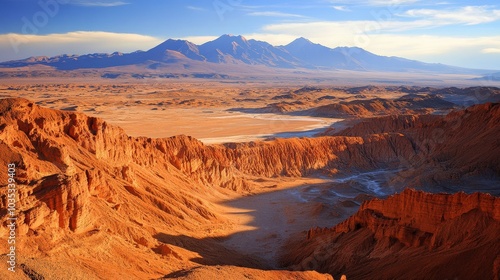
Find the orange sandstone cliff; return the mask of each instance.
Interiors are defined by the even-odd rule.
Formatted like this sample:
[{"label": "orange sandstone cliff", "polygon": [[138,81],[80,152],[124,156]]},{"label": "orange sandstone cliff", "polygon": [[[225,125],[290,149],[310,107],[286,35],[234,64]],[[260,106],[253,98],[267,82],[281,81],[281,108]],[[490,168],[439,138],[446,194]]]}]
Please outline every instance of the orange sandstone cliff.
[{"label": "orange sandstone cliff", "polygon": [[283,260],[284,264],[296,269],[314,269],[321,272],[342,273],[349,275],[349,279],[497,279],[500,274],[500,198],[480,193],[433,194],[407,189],[400,194],[396,194],[384,200],[376,199],[364,202],[357,213],[345,221],[332,228],[321,228],[311,229],[302,241],[291,244]]},{"label": "orange sandstone cliff", "polygon": [[[158,139],[128,137],[121,128],[106,124],[103,120],[78,113],[45,109],[27,100],[13,98],[0,100],[0,160],[3,166],[12,163],[16,164],[17,202],[17,230],[18,270],[29,276],[37,273],[46,277],[84,277],[88,279],[117,278],[153,278],[201,264],[219,264],[263,268],[267,266],[259,260],[252,259],[222,247],[214,238],[227,227],[227,221],[218,214],[218,208],[210,202],[230,191],[245,193],[259,187],[260,178],[287,176],[300,176],[317,173],[332,174],[343,168],[357,168],[368,169],[394,164],[400,156],[409,157],[414,154],[410,141],[397,133],[374,135],[363,137],[325,137],[314,139],[291,139],[252,143],[207,146],[197,140],[187,136]],[[6,211],[1,213],[0,241],[5,243],[8,234]],[[8,206],[6,186],[2,185],[0,205],[3,210]],[[8,182],[7,172],[0,172],[0,182]]]},{"label": "orange sandstone cliff", "polygon": [[[367,119],[353,126],[335,134],[336,135],[364,137],[371,135],[378,135],[386,133],[399,133],[409,139],[415,152],[409,159],[402,157],[399,166],[402,170],[397,178],[408,186],[434,191],[440,186],[445,186],[444,190],[451,186],[461,186],[457,189],[466,189],[470,191],[486,189],[489,184],[491,188],[486,191],[500,195],[497,185],[500,172],[500,139],[500,103],[488,103],[473,106],[466,109],[452,112],[445,116],[429,115],[416,116],[410,115],[401,115]],[[486,180],[485,186],[475,188],[476,182]],[[486,181],[497,178],[492,184]]]},{"label": "orange sandstone cliff", "polygon": [[[444,134],[433,148],[425,144],[425,128],[421,134],[387,130],[312,138],[292,139],[208,146],[188,135],[159,139],[129,137],[121,129],[96,118],[77,113],[45,109],[27,100],[12,98],[0,100],[0,161],[3,167],[15,162],[18,197],[17,210],[17,240],[19,280],[38,274],[47,278],[112,279],[122,278],[131,279],[159,278],[177,271],[191,271],[201,265],[224,265],[236,270],[240,267],[259,269],[268,268],[262,261],[225,248],[217,241],[230,226],[213,201],[228,194],[247,194],[262,187],[262,179],[284,176],[293,177],[384,168],[404,168],[409,182],[420,169],[435,177],[440,168],[453,171],[457,179],[470,173],[480,174],[498,171],[498,145],[480,142],[481,137],[492,137],[498,129],[498,118],[491,119],[491,114],[498,115],[498,104],[481,105],[434,121],[435,125],[446,127],[450,120],[461,120],[455,133]],[[467,165],[460,165],[456,157],[460,147],[451,142],[470,136],[467,148],[479,143],[491,152],[480,152],[484,157],[473,156]],[[481,224],[470,224],[474,228],[489,228],[498,216],[483,216],[483,208],[468,215],[477,215]],[[8,205],[6,193],[7,172],[0,172],[0,205],[3,210]],[[369,252],[373,239],[368,229],[351,237],[364,242],[360,246]],[[6,210],[0,211],[0,242],[5,243],[8,234]],[[484,116],[488,129],[474,131],[473,122],[479,116]],[[438,150],[443,152],[443,157],[414,161],[415,157],[434,155]],[[428,228],[422,228],[421,243],[430,245]],[[296,279],[322,279],[324,275],[307,273]],[[408,239],[401,239],[395,248],[407,248]],[[340,248],[349,243],[349,234],[338,242]],[[302,263],[301,256],[293,256],[288,263]],[[345,271],[349,262],[345,262],[336,273]],[[11,277],[4,271],[0,271],[0,278]],[[282,274],[278,270],[276,277],[301,274]],[[314,242],[315,230],[308,242]],[[462,166],[479,167],[461,170]],[[308,251],[316,247],[305,244]],[[6,260],[6,250],[0,258]],[[261,273],[250,270],[241,273]],[[389,238],[388,244],[397,240]]]}]

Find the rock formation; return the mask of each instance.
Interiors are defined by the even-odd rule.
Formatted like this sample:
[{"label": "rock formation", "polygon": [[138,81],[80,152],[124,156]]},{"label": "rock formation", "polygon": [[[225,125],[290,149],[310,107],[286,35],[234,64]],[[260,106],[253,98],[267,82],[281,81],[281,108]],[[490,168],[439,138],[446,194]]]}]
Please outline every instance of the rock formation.
[{"label": "rock formation", "polygon": [[378,98],[367,100],[356,100],[348,102],[343,101],[338,103],[334,103],[307,110],[304,112],[314,116],[323,117],[330,117],[337,118],[353,116],[366,117],[381,115],[400,114],[421,114],[430,113],[436,110],[453,109],[456,105],[441,98],[435,95],[408,95],[394,100]]},{"label": "rock formation", "polygon": [[[420,116],[402,115],[367,119],[334,135],[365,137],[369,135],[377,135],[387,133],[399,133],[409,139],[416,152],[414,157],[408,160],[401,158],[400,168],[405,170],[399,174],[405,185],[425,189],[429,191],[436,190],[436,186],[463,185],[460,187],[468,187],[473,192],[475,187],[465,186],[460,182],[467,182],[467,178],[496,178],[495,183],[500,173],[500,165],[498,159],[500,155],[500,146],[498,140],[500,133],[500,103],[488,103],[470,107],[464,110],[455,111],[445,116],[427,115]],[[490,192],[499,195],[498,190],[491,188]]]},{"label": "rock formation", "polygon": [[[193,251],[209,249],[214,242],[209,239],[185,251],[179,245],[166,250],[166,244],[175,243],[177,236],[206,237],[208,232],[215,231],[226,224],[208,198],[230,190],[246,193],[256,187],[255,181],[260,178],[287,176],[301,176],[318,172],[335,173],[340,168],[373,168],[377,166],[395,164],[401,154],[409,158],[414,152],[408,139],[397,134],[372,135],[365,137],[325,137],[314,139],[291,139],[254,143],[206,146],[196,139],[186,136],[158,139],[129,137],[119,128],[108,124],[102,120],[79,113],[45,109],[27,100],[15,98],[0,100],[0,149],[2,165],[16,163],[16,181],[18,185],[18,235],[18,249],[23,256],[37,257],[36,263],[26,260],[25,266],[42,275],[54,275],[49,271],[56,271],[65,258],[77,258],[80,264],[72,263],[73,269],[80,272],[91,266],[96,272],[86,272],[87,278],[118,277],[129,276],[140,278],[163,275],[164,260],[151,261],[152,256],[140,248],[149,248],[155,258],[174,258],[176,264],[186,263]],[[255,261],[237,257],[236,253],[222,249],[232,265],[260,267]],[[91,249],[68,251],[66,257],[53,254],[66,246]],[[134,258],[130,269],[118,270],[120,262]],[[7,206],[6,192],[2,191],[0,202],[2,209]],[[90,256],[99,255],[106,251],[113,251],[113,254],[96,260]],[[2,171],[0,178],[1,182],[7,182],[7,175]],[[1,236],[6,237],[6,227],[1,227]],[[2,213],[2,224],[6,226],[6,214]],[[107,275],[101,267],[111,267]],[[166,233],[170,238],[158,238]],[[42,265],[44,260],[54,265]],[[149,262],[148,270],[143,267]]]},{"label": "rock formation", "polygon": [[432,194],[406,188],[404,192],[392,196],[384,200],[376,199],[364,202],[357,213],[345,221],[332,228],[311,229],[302,241],[291,245],[283,260],[285,265],[298,269],[314,269],[321,272],[344,273],[351,279],[361,279],[372,278],[375,272],[380,279],[499,279],[498,261],[500,249],[500,198],[480,193]]},{"label": "rock formation", "polygon": [[[437,157],[413,169],[434,167],[444,163],[460,176],[472,170],[477,173],[498,168],[498,116],[498,104],[483,105],[451,114],[445,118],[423,117],[401,119],[409,125],[396,124],[381,128],[366,129],[370,133],[358,133],[359,125],[342,135],[207,146],[188,135],[159,139],[127,136],[121,128],[108,124],[102,120],[79,113],[45,109],[25,99],[10,98],[0,100],[0,161],[3,167],[12,162],[16,165],[15,179],[18,186],[17,223],[19,260],[19,270],[50,278],[84,277],[88,279],[117,278],[157,278],[174,271],[192,268],[194,264],[240,266],[255,268],[268,268],[258,259],[251,259],[221,246],[216,240],[219,231],[228,226],[213,199],[229,193],[247,194],[260,187],[258,181],[268,178],[334,174],[340,171],[367,170],[390,167],[396,168],[422,154]],[[440,249],[452,239],[452,230],[457,219],[474,228],[492,230],[498,215],[485,215],[487,208],[477,210],[452,218],[447,213],[435,219],[446,219],[447,227],[432,228],[433,219],[428,225],[422,222],[409,223],[418,230],[418,238],[411,239],[403,225],[379,246],[395,243],[397,248],[414,244]],[[435,148],[426,146],[424,141],[435,126],[447,132]],[[7,229],[6,211],[0,213],[0,242],[6,243]],[[368,228],[355,238],[363,238],[363,248],[369,248],[376,235],[371,233]],[[470,148],[480,144],[489,150],[476,155],[469,151],[462,157],[459,152],[462,147]],[[7,207],[6,185],[1,183],[0,208]],[[0,171],[0,182],[7,182],[8,174]],[[387,222],[389,227],[399,225],[393,216]],[[319,231],[311,231],[309,243],[313,242]],[[469,214],[477,218],[473,224],[466,219]],[[371,217],[368,207],[361,218]],[[478,122],[485,125],[482,129],[474,127]],[[462,141],[459,147],[448,141]],[[482,144],[481,139],[489,139],[491,143]],[[415,210],[401,206],[405,212]],[[408,134],[413,127],[420,130]],[[334,267],[344,272],[346,267]],[[406,194],[416,199],[421,196]],[[478,195],[477,200],[488,199]],[[352,228],[348,227],[345,239]],[[0,271],[0,278],[7,277]]]}]

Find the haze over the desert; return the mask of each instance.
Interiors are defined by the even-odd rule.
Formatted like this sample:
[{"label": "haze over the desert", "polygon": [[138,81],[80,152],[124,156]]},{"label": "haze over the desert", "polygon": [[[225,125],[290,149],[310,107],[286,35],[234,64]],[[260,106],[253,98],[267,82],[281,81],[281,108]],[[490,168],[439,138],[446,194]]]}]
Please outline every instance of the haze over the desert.
[{"label": "haze over the desert", "polygon": [[500,7],[495,1],[456,1],[398,0],[230,1],[44,0],[10,1],[3,1],[0,23],[0,212],[0,279],[445,279],[500,279],[500,36]]}]

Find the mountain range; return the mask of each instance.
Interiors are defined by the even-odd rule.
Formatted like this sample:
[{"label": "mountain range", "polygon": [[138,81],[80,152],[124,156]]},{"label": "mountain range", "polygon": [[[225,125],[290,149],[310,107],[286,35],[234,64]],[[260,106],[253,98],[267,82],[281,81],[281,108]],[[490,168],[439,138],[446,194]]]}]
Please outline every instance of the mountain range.
[{"label": "mountain range", "polygon": [[254,66],[263,66],[273,68],[296,69],[331,70],[374,71],[397,72],[428,72],[458,74],[477,74],[482,73],[487,75],[489,71],[462,68],[439,64],[426,63],[393,56],[389,57],[377,55],[357,47],[344,47],[330,48],[312,42],[304,38],[299,38],[284,46],[274,46],[264,41],[248,40],[242,36],[224,35],[218,38],[198,46],[190,41],[169,39],[157,46],[147,51],[138,51],[130,53],[115,52],[110,54],[60,55],[53,57],[42,56],[0,63],[0,67],[6,68],[39,65],[49,66],[59,70],[70,70],[96,68],[104,68],[136,65],[150,69],[160,69],[164,67],[174,66],[195,71],[216,65],[227,66],[231,65]]}]

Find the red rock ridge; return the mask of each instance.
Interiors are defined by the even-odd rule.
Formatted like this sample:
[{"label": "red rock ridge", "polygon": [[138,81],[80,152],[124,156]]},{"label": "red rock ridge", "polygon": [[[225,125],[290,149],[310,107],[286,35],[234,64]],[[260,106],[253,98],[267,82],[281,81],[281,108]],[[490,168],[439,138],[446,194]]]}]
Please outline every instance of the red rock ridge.
[{"label": "red rock ridge", "polygon": [[[187,136],[177,136],[164,139],[136,138],[127,136],[122,129],[108,124],[102,120],[82,114],[44,109],[25,99],[5,99],[0,101],[0,161],[3,166],[14,161],[17,165],[16,179],[19,185],[19,234],[28,237],[21,239],[19,246],[25,256],[43,255],[59,246],[61,240],[74,242],[92,239],[94,234],[102,238],[99,244],[107,250],[118,250],[128,246],[129,251],[100,261],[94,260],[92,248],[79,260],[83,262],[82,267],[95,267],[99,265],[110,265],[116,269],[129,258],[138,258],[145,264],[151,256],[141,251],[142,246],[162,252],[169,252],[156,236],[160,233],[193,235],[225,223],[206,198],[226,189],[247,192],[253,188],[253,182],[260,178],[283,176],[302,176],[318,172],[333,173],[340,169],[370,169],[397,165],[402,161],[410,161],[418,152],[411,138],[398,132],[391,132],[357,136],[339,136],[308,139],[281,139],[263,142],[207,146],[195,139]],[[116,277],[132,273],[138,278],[152,278],[138,260],[129,271],[116,270]],[[482,221],[486,225],[489,218],[479,211],[474,228],[485,229],[477,224]],[[443,227],[438,229],[446,242],[447,234],[454,232]],[[401,244],[411,243],[403,237],[412,235],[392,233],[396,237],[401,236]],[[1,192],[0,207],[7,206],[5,192]],[[372,217],[373,210],[365,209],[366,220]],[[427,231],[422,231],[423,244],[427,244]],[[5,172],[0,172],[0,181],[7,182]],[[498,127],[493,123],[489,130],[482,133],[491,133]],[[156,271],[163,271],[161,262],[157,262]],[[399,225],[391,217],[387,225]],[[0,218],[5,226],[5,215]]]},{"label": "red rock ridge", "polygon": [[366,117],[381,115],[398,114],[427,114],[439,109],[451,109],[456,105],[437,96],[433,95],[417,96],[419,95],[408,95],[394,100],[379,98],[368,100],[357,100],[346,102],[333,103],[308,110],[306,110],[315,116],[326,117],[349,117],[351,116]]},{"label": "red rock ridge", "polygon": [[[100,119],[77,113],[62,112],[41,108],[26,100],[18,99],[7,99],[2,101],[1,111],[3,116],[2,143],[15,155],[17,149],[40,153],[34,161],[25,163],[35,165],[26,169],[28,179],[36,179],[59,172],[69,174],[89,168],[87,162],[94,158],[115,167],[127,166],[133,163],[144,167],[161,166],[167,169],[174,167],[190,177],[206,185],[221,186],[233,189],[248,188],[242,180],[241,174],[269,177],[278,176],[302,176],[319,170],[327,171],[341,167],[355,166],[361,168],[372,168],[398,161],[401,157],[408,158],[414,154],[411,144],[405,137],[399,134],[389,134],[371,135],[364,137],[326,137],[311,139],[281,139],[274,141],[243,144],[236,144],[232,147],[219,145],[207,146],[195,139],[188,136],[177,136],[163,139],[133,138],[126,135],[122,129],[108,124]],[[70,147],[77,143],[79,157],[76,157]],[[67,146],[56,142],[59,140],[69,141]]]},{"label": "red rock ridge", "polygon": [[431,189],[427,186],[461,184],[463,178],[478,176],[498,178],[500,174],[500,145],[498,135],[500,135],[500,103],[488,103],[473,106],[463,110],[452,112],[445,116],[392,116],[367,119],[335,135],[355,136],[360,137],[383,133],[400,133],[410,140],[416,152],[414,157],[407,160],[402,158],[400,168],[406,170],[400,174],[406,186]]},{"label": "red rock ridge", "polygon": [[[203,236],[220,226],[227,226],[207,197],[216,197],[230,189],[245,193],[252,189],[255,180],[262,178],[281,176],[300,176],[317,172],[334,172],[340,168],[349,167],[370,169],[392,164],[402,156],[407,158],[414,154],[410,141],[398,134],[371,135],[366,137],[325,137],[314,139],[289,139],[254,143],[208,146],[189,136],[179,136],[162,139],[128,137],[121,128],[107,124],[103,120],[78,113],[45,109],[25,99],[11,98],[0,100],[0,164],[16,163],[16,179],[18,186],[18,234],[24,237],[20,239],[18,248],[21,255],[42,258],[72,242],[88,249],[81,255],[64,256],[77,259],[83,263],[77,269],[102,266],[113,267],[114,278],[121,278],[129,273],[140,279],[151,278],[151,271],[145,271],[143,264],[152,260],[151,255],[144,253],[141,248],[146,247],[152,252],[170,252],[166,246],[175,254],[182,255],[156,236],[169,235]],[[235,265],[247,265],[253,261],[226,253]],[[113,257],[96,260],[91,256],[103,253],[103,249],[117,252]],[[0,233],[6,237],[6,216],[2,214]],[[0,207],[5,208],[7,204],[6,190],[0,194]],[[129,270],[115,269],[133,257]],[[154,271],[163,271],[163,262],[155,261]],[[6,172],[0,172],[0,181],[7,182]],[[101,238],[98,242],[92,243],[94,238]],[[56,271],[57,266],[45,271]]]},{"label": "red rock ridge", "polygon": [[[462,192],[454,194],[433,194],[410,189],[406,189],[400,194],[393,195],[385,199],[374,199],[364,202],[361,206],[358,212],[368,212],[374,215],[375,220],[379,219],[378,214],[391,221],[397,221],[397,225],[406,228],[412,228],[424,232],[434,234],[442,223],[446,221],[455,219],[475,209],[479,210],[489,217],[500,222],[500,197],[495,197],[488,194],[480,193],[466,194]],[[388,234],[386,230],[380,231],[376,228],[370,228],[377,225],[369,222],[365,222],[363,218],[359,219],[356,215],[334,227],[335,232],[342,233],[350,232],[360,227],[367,227],[371,229],[376,233],[376,237],[391,237],[396,238],[407,245],[411,246],[414,240],[406,240],[404,235],[398,238],[400,231],[396,231],[394,235]]]},{"label": "red rock ridge", "polygon": [[376,199],[364,202],[358,212],[347,220],[330,229],[319,228],[310,230],[307,234],[307,239],[294,246],[284,258],[284,264],[300,269],[314,267],[317,271],[326,272],[346,273],[352,279],[380,278],[387,279],[453,279],[457,277],[467,279],[498,279],[499,271],[497,262],[500,258],[500,198],[480,193],[432,194],[407,188],[403,193],[394,195],[384,200]]}]

